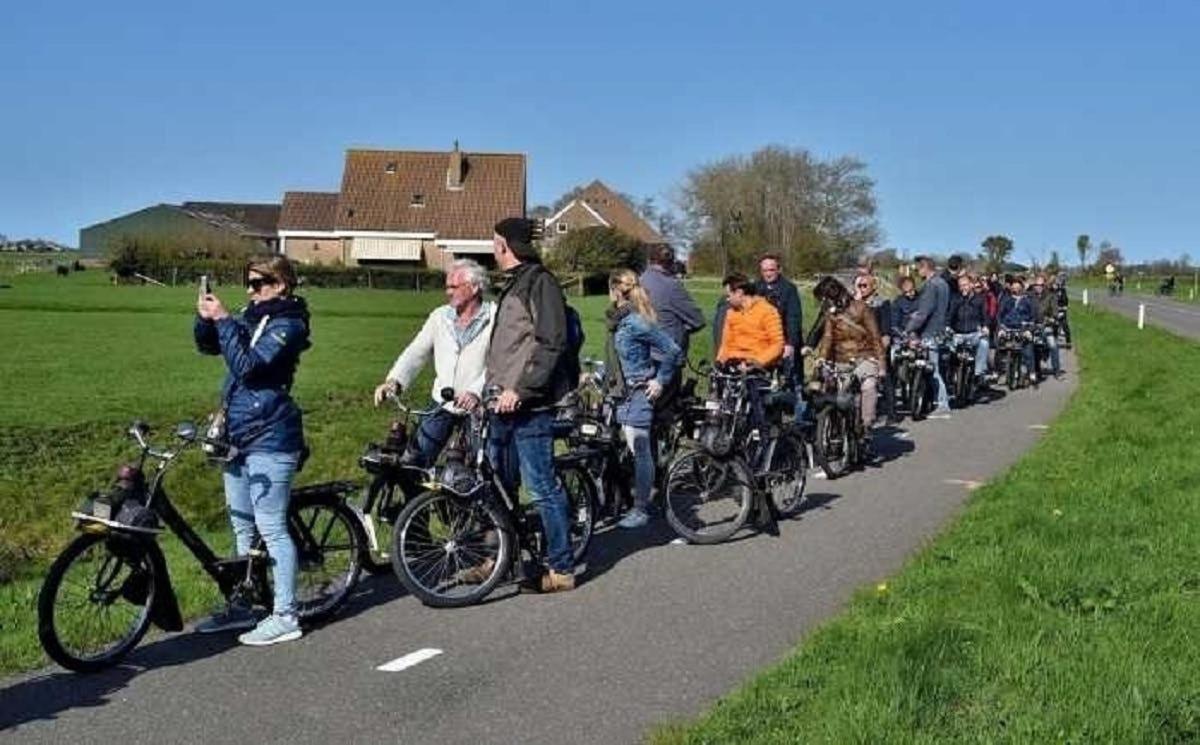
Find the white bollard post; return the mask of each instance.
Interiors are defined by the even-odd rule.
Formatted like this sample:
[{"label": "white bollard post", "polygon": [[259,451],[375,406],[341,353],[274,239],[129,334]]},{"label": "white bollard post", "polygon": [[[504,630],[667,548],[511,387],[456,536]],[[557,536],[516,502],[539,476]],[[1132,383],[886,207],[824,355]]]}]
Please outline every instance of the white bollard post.
[{"label": "white bollard post", "polygon": [[1089,303],[1089,298],[1088,289],[1084,288],[1082,292],[1082,304],[1086,307]]},{"label": "white bollard post", "polygon": [[1145,317],[1145,307],[1144,303],[1139,303],[1138,318],[1138,329],[1144,329]]}]

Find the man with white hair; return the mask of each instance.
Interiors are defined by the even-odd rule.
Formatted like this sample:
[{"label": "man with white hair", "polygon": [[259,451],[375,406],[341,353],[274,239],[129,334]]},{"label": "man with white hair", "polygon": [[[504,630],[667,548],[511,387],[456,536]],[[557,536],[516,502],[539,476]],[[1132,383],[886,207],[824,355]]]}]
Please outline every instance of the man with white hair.
[{"label": "man with white hair", "polygon": [[[396,395],[409,386],[432,356],[435,374],[431,396],[439,410],[423,418],[407,455],[414,465],[426,467],[433,463],[452,433],[456,414],[473,410],[479,405],[485,378],[485,362],[495,314],[495,303],[482,300],[488,279],[485,271],[475,260],[456,260],[446,274],[445,289],[448,302],[432,311],[417,335],[398,357],[384,380],[374,391],[374,400],[377,407],[387,395]],[[441,391],[446,388],[454,389],[456,396],[453,401],[442,402]]]}]

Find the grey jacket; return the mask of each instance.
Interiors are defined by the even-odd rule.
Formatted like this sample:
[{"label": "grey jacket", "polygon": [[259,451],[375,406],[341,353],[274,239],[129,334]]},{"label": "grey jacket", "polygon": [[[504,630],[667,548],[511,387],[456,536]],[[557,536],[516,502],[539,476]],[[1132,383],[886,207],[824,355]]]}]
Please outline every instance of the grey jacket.
[{"label": "grey jacket", "polygon": [[647,293],[658,316],[658,324],[683,351],[686,357],[690,335],[704,328],[705,318],[681,282],[657,265],[650,265],[641,275],[640,281]]},{"label": "grey jacket", "polygon": [[565,298],[554,275],[537,263],[523,263],[509,270],[497,304],[485,366],[487,384],[517,391],[524,411],[553,405],[574,387],[566,361],[568,346]]},{"label": "grey jacket", "polygon": [[947,323],[947,314],[949,302],[949,287],[940,274],[933,274],[924,284],[918,298],[918,307],[909,319],[904,331],[908,333],[917,333],[924,338],[930,338],[945,330]]}]

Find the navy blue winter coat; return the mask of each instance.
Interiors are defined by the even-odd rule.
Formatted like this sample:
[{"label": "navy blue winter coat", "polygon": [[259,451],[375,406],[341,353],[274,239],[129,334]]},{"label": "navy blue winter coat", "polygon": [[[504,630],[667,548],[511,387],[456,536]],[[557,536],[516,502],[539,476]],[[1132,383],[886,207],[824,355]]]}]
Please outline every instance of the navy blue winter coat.
[{"label": "navy blue winter coat", "polygon": [[216,322],[197,317],[194,324],[195,342],[200,353],[223,356],[228,371],[222,387],[222,399],[227,407],[227,429],[230,442],[242,452],[274,452],[299,453],[304,447],[302,413],[289,394],[301,353],[310,346],[309,314],[304,299],[297,297],[282,297],[249,306],[240,316],[231,315]]}]

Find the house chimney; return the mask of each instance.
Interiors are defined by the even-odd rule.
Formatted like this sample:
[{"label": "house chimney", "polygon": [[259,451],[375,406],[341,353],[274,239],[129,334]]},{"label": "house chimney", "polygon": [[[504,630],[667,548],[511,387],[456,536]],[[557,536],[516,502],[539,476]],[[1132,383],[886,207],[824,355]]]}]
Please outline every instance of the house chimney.
[{"label": "house chimney", "polygon": [[446,185],[448,189],[455,190],[462,189],[465,175],[465,163],[463,155],[459,148],[459,143],[455,139],[453,151],[450,154],[446,178]]}]

